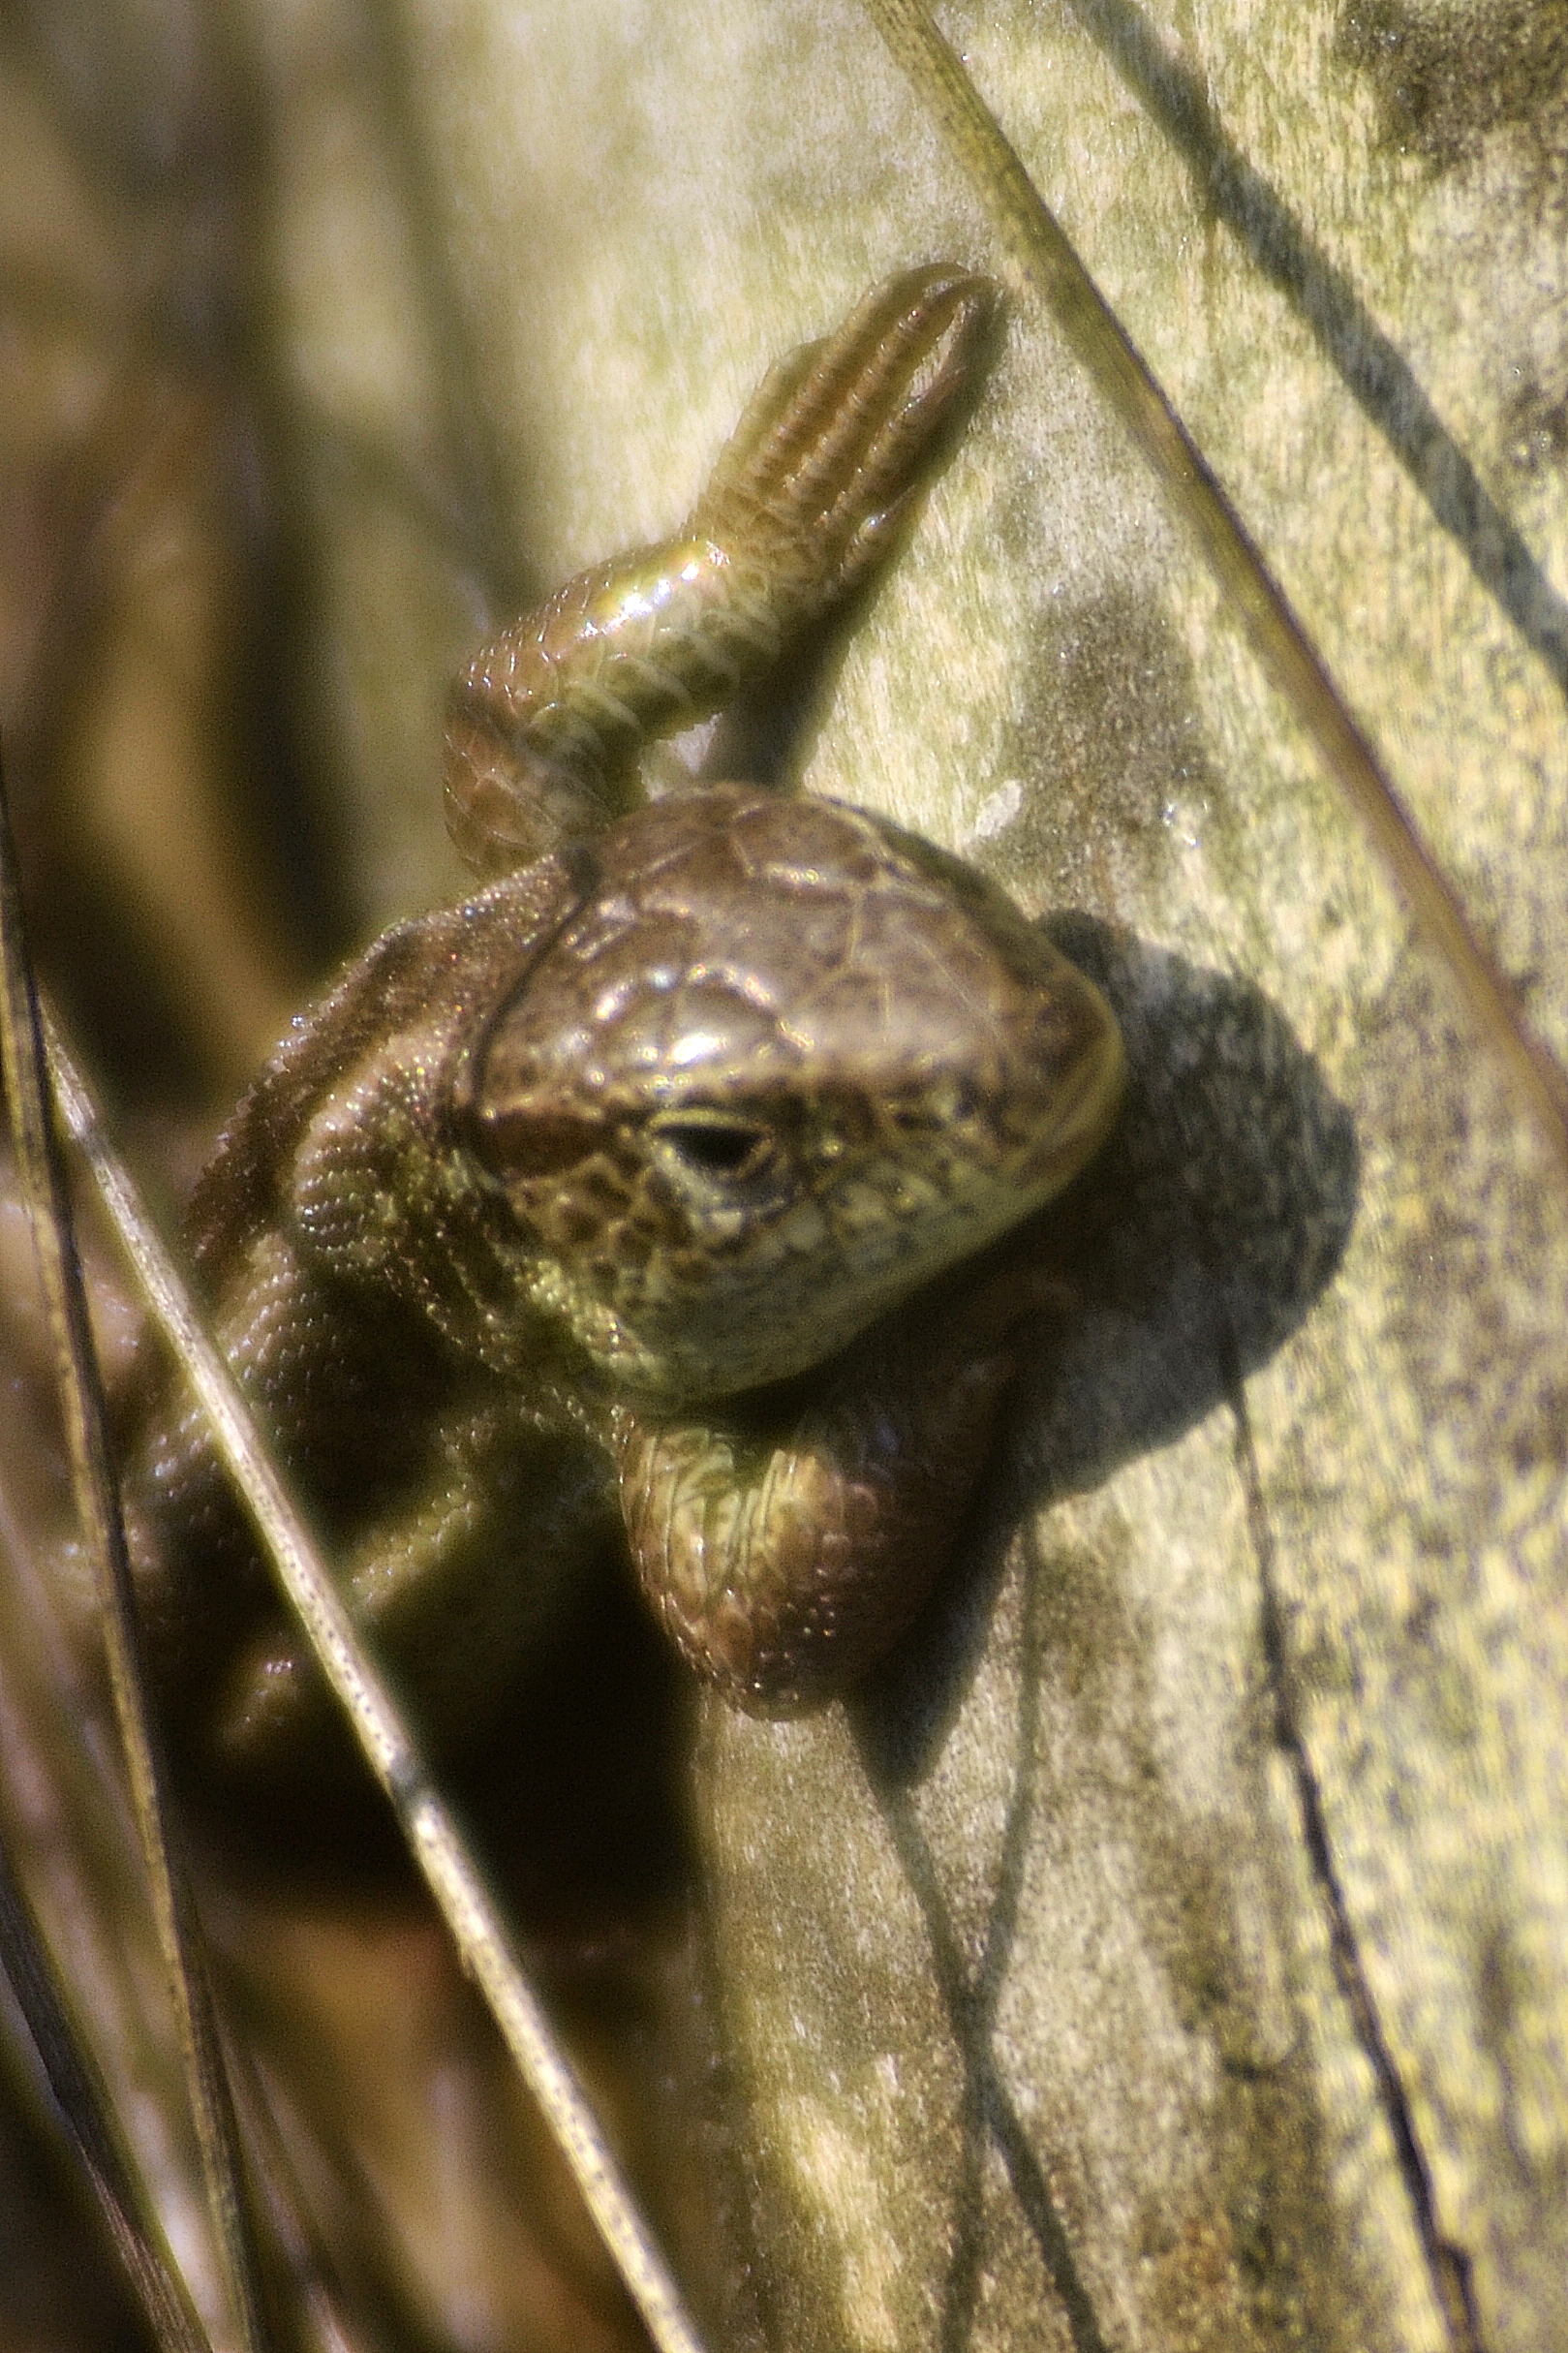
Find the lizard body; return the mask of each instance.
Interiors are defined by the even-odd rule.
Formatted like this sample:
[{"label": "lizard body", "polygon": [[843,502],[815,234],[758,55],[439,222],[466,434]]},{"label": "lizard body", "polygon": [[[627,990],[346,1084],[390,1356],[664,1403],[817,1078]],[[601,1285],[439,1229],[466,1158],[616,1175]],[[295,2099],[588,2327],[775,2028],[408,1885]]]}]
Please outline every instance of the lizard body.
[{"label": "lizard body", "polygon": [[[636,750],[716,706],[857,581],[884,547],[936,429],[971,371],[990,298],[982,281],[932,267],[879,288],[836,334],[780,363],[753,401],[692,518],[670,542],[584,575],[477,656],[453,695],[446,785],[454,837],[490,884],[476,898],[386,933],[286,1039],[228,1127],[192,1205],[191,1240],[227,1346],[342,1565],[352,1599],[438,1728],[462,1728],[493,1703],[592,1559],[619,1549],[686,1657],[738,1705],[784,1714],[844,1690],[908,1624],[951,1546],[1028,1324],[1050,1289],[1001,1239],[1058,1192],[1105,1135],[1120,1097],[1121,1044],[1098,993],[979,875],[874,816],[729,784],[639,804]],[[319,1700],[193,1409],[167,1380],[149,1390],[126,1482],[141,1601],[163,1681],[200,1745],[249,1771],[284,1757]]]}]

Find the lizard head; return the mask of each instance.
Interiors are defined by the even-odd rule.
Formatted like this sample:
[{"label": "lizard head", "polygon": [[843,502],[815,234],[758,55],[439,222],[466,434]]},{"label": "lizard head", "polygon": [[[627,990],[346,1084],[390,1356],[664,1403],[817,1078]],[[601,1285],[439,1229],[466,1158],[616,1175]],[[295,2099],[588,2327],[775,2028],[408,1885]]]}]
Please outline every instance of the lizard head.
[{"label": "lizard head", "polygon": [[595,870],[573,913],[492,1013],[466,1059],[456,1104],[468,1149],[526,1231],[535,1297],[623,1384],[671,1403],[715,1398],[789,1377],[832,1354],[917,1286],[1003,1232],[1061,1190],[1104,1138],[1120,1101],[1123,1058],[1103,998],[984,877],[880,820],[833,803],[725,785],[670,797],[622,820],[595,844]]}]

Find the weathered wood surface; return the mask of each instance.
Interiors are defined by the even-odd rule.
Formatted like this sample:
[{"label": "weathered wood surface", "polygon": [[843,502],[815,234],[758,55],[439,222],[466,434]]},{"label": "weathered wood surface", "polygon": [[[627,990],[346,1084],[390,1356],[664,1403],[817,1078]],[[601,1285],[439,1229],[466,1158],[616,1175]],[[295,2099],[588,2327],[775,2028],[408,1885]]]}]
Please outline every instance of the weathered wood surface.
[{"label": "weathered wood surface", "polygon": [[[744,2189],[731,2338],[784,2348],[1288,2346],[1543,2353],[1568,2345],[1568,1869],[1564,1853],[1564,1189],[1145,477],[1049,324],[1018,308],[970,431],[845,656],[804,776],[968,850],[1067,933],[1123,1005],[1140,1090],[1089,1242],[1091,1307],[1042,1353],[962,1573],[883,1685],[855,1706],[786,1727],[705,1718],[695,1786],[711,1902],[712,2010]],[[318,4],[236,18],[269,133],[261,268],[310,553],[313,733],[339,776],[365,924],[451,887],[432,787],[442,683],[491,608],[671,521],[768,360],[836,319],[878,273],[926,256],[988,262],[988,223],[852,0],[417,1],[395,23]],[[1568,17],[1552,6],[1005,4],[946,9],[947,31],[1228,487],[1546,1037],[1568,1053],[1566,802]]]},{"label": "weathered wood surface", "polygon": [[[1456,2269],[1469,2265],[1482,2342],[1524,2353],[1568,2341],[1568,2051],[1564,2051],[1562,1289],[1568,1204],[1328,785],[1304,756],[1193,558],[1050,326],[1018,313],[973,429],[845,662],[806,777],[971,849],[1036,907],[1080,910],[1124,998],[1145,1099],[1119,1177],[1100,1301],[1043,1365],[966,1577],[884,1688],[857,1707],[785,1728],[710,1718],[699,1773],[720,2014],[746,2126],[764,2337],[777,2345],[1443,2346],[1463,2341]],[[1086,4],[952,10],[949,33],[1215,464],[1547,1037],[1567,1044],[1561,483],[1564,63],[1559,11],[1207,7],[1165,15]],[[667,521],[767,357],[834,318],[881,270],[925,254],[986,261],[988,227],[860,15],[850,6],[424,11],[412,34],[485,404],[512,464],[519,540],[544,578]],[[1329,1952],[1338,1915],[1366,2000],[1359,2018]]]}]

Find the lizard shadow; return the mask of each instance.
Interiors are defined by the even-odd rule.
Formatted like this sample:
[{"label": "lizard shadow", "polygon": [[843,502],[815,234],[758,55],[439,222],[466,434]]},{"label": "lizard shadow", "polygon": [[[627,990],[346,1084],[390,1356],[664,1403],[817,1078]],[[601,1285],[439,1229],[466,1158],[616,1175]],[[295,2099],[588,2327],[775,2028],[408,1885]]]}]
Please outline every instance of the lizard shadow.
[{"label": "lizard shadow", "polygon": [[1038,1222],[1036,1249],[1059,1271],[1079,1304],[1043,1344],[1020,1381],[996,1476],[950,1573],[855,1705],[886,1784],[918,1780],[939,1749],[983,1640],[1011,1532],[1052,1502],[1097,1488],[1126,1462],[1176,1441],[1223,1402],[1235,1380],[1259,1369],[1299,1327],[1338,1268],[1354,1220],[1361,1165],[1352,1119],[1279,1014],[1253,984],[1151,947],[1091,916],[1068,913],[1045,920],[1046,936],[1103,990],[1122,1027],[1130,1073],[1125,1107],[1106,1150]]},{"label": "lizard shadow", "polygon": [[[1039,1800],[1043,1570],[1029,1527],[1043,1504],[1094,1488],[1134,1457],[1171,1443],[1232,1395],[1237,1378],[1260,1367],[1300,1325],[1337,1269],[1354,1221],[1360,1165],[1353,1124],[1281,1017],[1255,987],[1155,949],[1085,915],[1062,915],[1045,925],[1054,942],[1102,987],[1122,1025],[1131,1072],[1125,1112],[1103,1156],[1041,1223],[1041,1245],[1070,1278],[1081,1304],[1023,1378],[999,1469],[951,1572],[890,1659],[847,1705],[859,1758],[923,1920],[934,1975],[960,2059],[962,2081],[952,2192],[953,2235],[942,2282],[939,2344],[954,2353],[969,2340],[978,2309],[988,2238],[986,2174],[993,2150],[1057,2297],[1075,2353],[1102,2353],[1106,2338],[1043,2165],[996,2057],[995,2028],[1020,1925],[1028,1855]],[[1025,1550],[1014,1766],[979,1949],[968,1952],[916,1803],[917,1786],[939,1753],[989,1631],[997,1591],[1022,1533]]]}]

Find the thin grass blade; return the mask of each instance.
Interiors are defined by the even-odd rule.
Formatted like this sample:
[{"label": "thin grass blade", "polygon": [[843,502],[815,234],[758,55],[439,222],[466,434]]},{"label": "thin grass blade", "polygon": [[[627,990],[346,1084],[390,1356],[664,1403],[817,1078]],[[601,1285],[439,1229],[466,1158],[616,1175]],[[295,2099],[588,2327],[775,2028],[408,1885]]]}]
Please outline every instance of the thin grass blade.
[{"label": "thin grass blade", "polygon": [[136,1274],[141,1294],[208,1417],[216,1446],[233,1479],[290,1602],[395,1813],[456,1944],[463,1966],[478,1984],[521,2074],[549,2122],[606,2246],[660,2353],[702,2353],[701,2341],[679,2288],[512,1944],[500,1905],[439,1791],[392,1695],[364,1651],[350,1616],[270,1460],[237,1383],[204,1325],[134,1182],[102,1128],[88,1091],[52,1023],[47,1045],[57,1102],[66,1130],[82,1152]]},{"label": "thin grass blade", "polygon": [[37,1923],[0,1842],[0,1960],[70,2144],[79,2161],[126,2276],[163,2353],[210,2353],[210,2344],[183,2286],[140,2214],[129,2166],[112,2124],[112,2107],[97,2072],[74,2029],[64,1995]]},{"label": "thin grass blade", "polygon": [[237,2134],[194,1903],[171,1839],[167,1779],[145,1697],[125,1537],[108,1447],[106,1416],[65,1176],[48,1104],[41,1016],[27,951],[16,864],[3,777],[0,772],[0,1048],[19,1175],[29,1207],[49,1325],[80,1533],[96,1577],[115,1710],[157,1929],[179,2033],[186,2088],[198,2135],[204,2185],[231,2307],[246,2353],[261,2353],[266,2342],[254,2236],[243,2183]]}]

